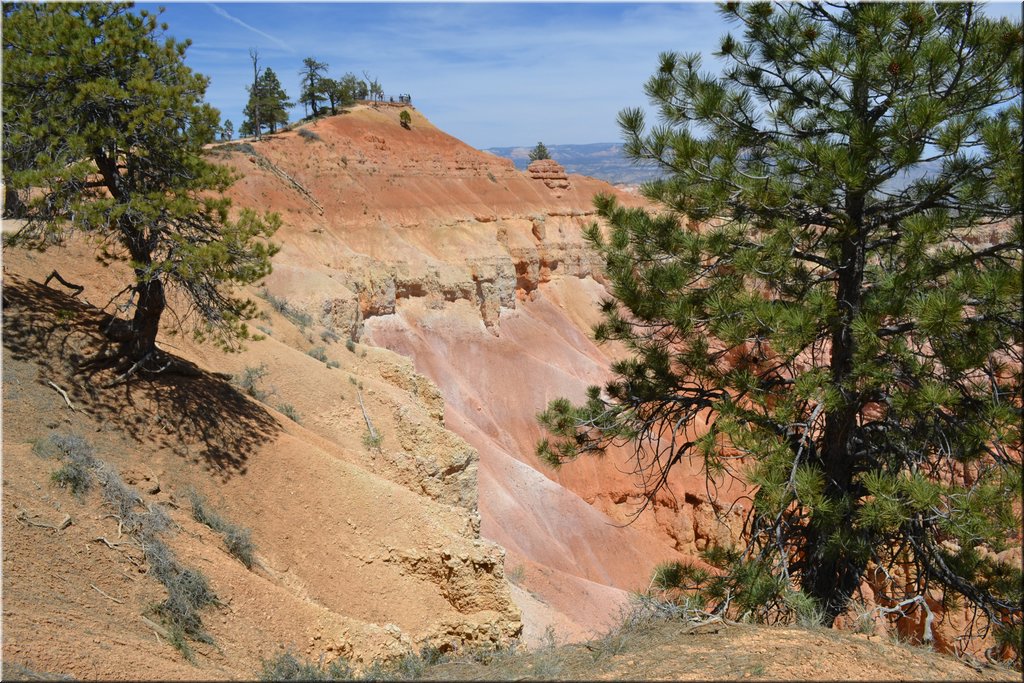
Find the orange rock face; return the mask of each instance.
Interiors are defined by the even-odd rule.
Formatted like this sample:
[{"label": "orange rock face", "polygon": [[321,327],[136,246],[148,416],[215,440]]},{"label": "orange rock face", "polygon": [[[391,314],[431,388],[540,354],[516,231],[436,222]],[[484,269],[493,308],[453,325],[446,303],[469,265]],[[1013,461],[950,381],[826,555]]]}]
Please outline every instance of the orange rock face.
[{"label": "orange rock face", "polygon": [[[542,633],[550,623],[576,638],[596,632],[615,617],[629,590],[645,589],[656,562],[690,557],[709,542],[739,538],[741,508],[731,505],[738,492],[727,492],[717,508],[708,501],[700,471],[674,473],[672,491],[629,525],[638,503],[625,452],[614,452],[604,459],[587,459],[555,471],[537,461],[533,448],[542,435],[535,417],[553,397],[582,398],[587,385],[604,383],[617,348],[597,348],[589,337],[601,300],[607,296],[599,259],[582,238],[582,229],[594,220],[593,195],[614,192],[625,205],[636,205],[643,200],[591,178],[568,176],[555,160],[534,161],[526,172],[517,172],[509,161],[478,151],[439,131],[415,111],[410,129],[401,128],[393,111],[365,107],[306,126],[317,138],[286,132],[241,150],[225,144],[213,153],[245,175],[232,191],[238,204],[278,210],[285,221],[277,239],[283,245],[266,289],[310,314],[316,323],[412,358],[417,371],[435,382],[444,400],[444,423],[479,454],[479,504],[482,535],[507,549],[507,567],[530,567],[518,596],[528,634]],[[418,475],[389,474],[413,488]]]},{"label": "orange rock face", "polygon": [[533,180],[542,180],[548,188],[553,190],[566,189],[570,187],[569,179],[561,165],[552,159],[539,159],[530,163],[526,171]]}]

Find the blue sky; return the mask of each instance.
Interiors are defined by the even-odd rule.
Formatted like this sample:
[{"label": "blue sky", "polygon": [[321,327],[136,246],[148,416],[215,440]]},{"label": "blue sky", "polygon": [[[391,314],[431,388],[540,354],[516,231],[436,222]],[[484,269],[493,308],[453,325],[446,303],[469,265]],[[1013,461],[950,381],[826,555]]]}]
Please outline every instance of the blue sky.
[{"label": "blue sky", "polygon": [[[191,68],[211,78],[206,98],[239,128],[252,74],[248,48],[258,48],[262,66],[274,69],[292,100],[299,94],[299,72],[303,58],[312,56],[328,64],[332,78],[351,72],[361,77],[364,71],[379,80],[388,95],[411,93],[414,105],[441,129],[478,148],[534,144],[540,139],[551,145],[619,141],[615,117],[623,107],[647,105],[642,85],[656,68],[659,51],[704,52],[707,64],[727,26],[710,3],[249,3],[220,1],[215,3],[167,2],[163,18],[172,37],[193,40],[185,59]],[[989,3],[988,13],[1020,18],[1020,3]],[[138,3],[137,8],[156,9],[157,3]],[[292,119],[302,116],[301,105],[292,111]]]}]

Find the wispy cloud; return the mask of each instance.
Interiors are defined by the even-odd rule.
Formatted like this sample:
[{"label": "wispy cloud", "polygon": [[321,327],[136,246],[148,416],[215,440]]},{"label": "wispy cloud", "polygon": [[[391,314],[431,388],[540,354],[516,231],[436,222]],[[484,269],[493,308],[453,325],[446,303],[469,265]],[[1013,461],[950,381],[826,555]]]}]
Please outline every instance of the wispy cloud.
[{"label": "wispy cloud", "polygon": [[217,14],[222,17],[237,24],[242,27],[273,42],[280,47],[290,52],[294,53],[295,51],[291,46],[274,36],[251,25],[232,15],[222,8],[213,3],[209,3],[210,8]]}]

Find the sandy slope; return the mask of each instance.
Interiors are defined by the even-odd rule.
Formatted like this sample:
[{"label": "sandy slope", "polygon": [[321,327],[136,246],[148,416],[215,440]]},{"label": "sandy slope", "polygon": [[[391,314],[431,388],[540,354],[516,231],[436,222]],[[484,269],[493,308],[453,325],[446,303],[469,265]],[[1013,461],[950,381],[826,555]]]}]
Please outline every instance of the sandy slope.
[{"label": "sandy slope", "polygon": [[[310,656],[344,657],[363,662],[406,653],[424,643],[505,642],[522,629],[502,574],[503,550],[479,537],[474,488],[452,502],[475,478],[475,454],[440,426],[427,398],[437,392],[402,359],[383,350],[359,356],[342,349],[336,370],[272,339],[256,343],[242,356],[229,357],[179,338],[163,338],[163,345],[201,365],[191,376],[165,375],[104,389],[113,372],[89,370],[83,362],[102,347],[97,309],[37,283],[55,266],[68,280],[88,283],[83,298],[105,301],[115,273],[96,270],[80,242],[65,250],[38,255],[7,251],[4,262],[3,597],[4,661],[85,678],[253,678],[262,660],[288,646]],[[156,619],[150,608],[165,598],[164,588],[147,573],[148,564],[136,539],[119,535],[118,523],[96,488],[79,499],[53,485],[49,476],[61,465],[54,453],[44,458],[51,434],[79,435],[93,445],[97,458],[116,468],[146,506],[163,506],[176,525],[165,541],[183,563],[204,573],[222,604],[203,610],[203,620],[216,646],[195,645],[195,664],[187,663],[143,617]],[[426,439],[456,447],[421,464],[452,476],[436,476],[436,495],[414,490],[376,473],[375,457],[357,438],[329,440],[281,415],[273,406],[290,401],[311,422],[327,393],[358,388],[346,380],[356,376],[369,414],[403,410]],[[258,560],[251,571],[225,552],[220,536],[191,519],[188,489],[197,489],[222,516],[252,530]],[[200,368],[213,358],[219,371],[266,362],[274,392],[265,405],[242,395],[224,379]],[[362,419],[352,396],[344,414],[353,423]],[[49,384],[68,390],[74,411]],[[67,513],[73,522],[63,530],[39,526],[59,524]],[[454,470],[445,455],[461,462]]]}]

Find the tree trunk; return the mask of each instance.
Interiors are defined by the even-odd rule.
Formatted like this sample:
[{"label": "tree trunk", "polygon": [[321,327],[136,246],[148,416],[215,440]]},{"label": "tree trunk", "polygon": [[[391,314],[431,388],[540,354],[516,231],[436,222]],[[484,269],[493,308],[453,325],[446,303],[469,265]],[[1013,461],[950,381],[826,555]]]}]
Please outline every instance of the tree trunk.
[{"label": "tree trunk", "polygon": [[9,183],[5,183],[5,195],[3,211],[3,216],[7,218],[22,218],[25,214],[25,206],[17,192],[13,189]]},{"label": "tree trunk", "polygon": [[[852,192],[847,198],[845,209],[849,221],[840,240],[840,262],[836,294],[838,311],[831,335],[830,384],[841,396],[840,406],[826,414],[823,438],[821,464],[825,477],[825,495],[835,501],[854,494],[852,490],[856,463],[853,438],[861,408],[859,396],[848,384],[853,371],[855,347],[852,327],[861,305],[865,261],[863,223],[865,201],[863,192]],[[836,617],[844,611],[866,568],[866,561],[854,556],[845,548],[828,550],[829,537],[836,532],[834,522],[820,529],[812,520],[808,530],[803,588],[824,610],[825,626],[831,627]],[[853,519],[844,519],[840,525],[842,529],[851,529]]]},{"label": "tree trunk", "polygon": [[157,278],[137,283],[135,290],[137,299],[136,308],[131,327],[132,337],[128,344],[128,355],[131,360],[137,362],[156,351],[156,338],[159,327],[160,318],[166,306],[166,301],[163,283]]}]

